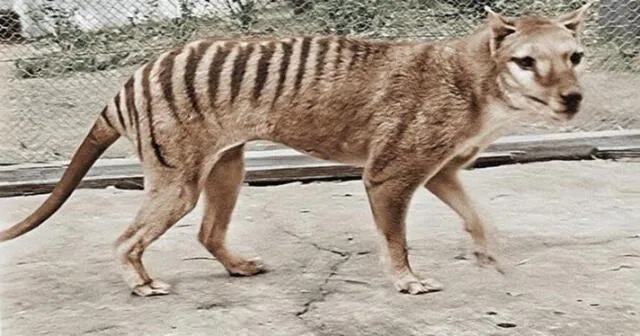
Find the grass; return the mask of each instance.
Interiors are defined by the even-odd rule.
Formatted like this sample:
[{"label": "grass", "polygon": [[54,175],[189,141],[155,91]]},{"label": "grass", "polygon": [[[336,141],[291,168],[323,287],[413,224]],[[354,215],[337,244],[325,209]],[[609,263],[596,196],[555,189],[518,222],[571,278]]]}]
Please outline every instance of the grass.
[{"label": "grass", "polygon": [[[39,53],[34,56],[15,60],[17,78],[55,77],[77,72],[91,72],[115,69],[142,63],[163,51],[188,41],[207,36],[253,35],[272,34],[288,35],[304,33],[309,34],[342,34],[365,37],[396,39],[416,38],[421,39],[439,39],[459,36],[471,31],[483,18],[476,8],[451,5],[451,1],[440,2],[413,0],[403,1],[404,7],[399,8],[391,2],[379,0],[334,0],[318,2],[311,10],[296,16],[292,10],[284,6],[254,9],[250,14],[244,13],[242,17],[231,15],[211,17],[190,17],[140,23],[102,29],[90,32],[84,32],[68,24],[57,36],[48,36],[27,42]],[[640,71],[640,46],[620,43],[599,35],[599,27],[586,27],[584,38],[590,52],[589,62],[595,67],[621,71]],[[558,8],[577,7],[573,0],[543,0],[535,3],[545,5],[535,11],[558,12]],[[495,0],[493,5],[504,8],[507,14],[511,12],[531,12],[533,8],[499,0]]]}]

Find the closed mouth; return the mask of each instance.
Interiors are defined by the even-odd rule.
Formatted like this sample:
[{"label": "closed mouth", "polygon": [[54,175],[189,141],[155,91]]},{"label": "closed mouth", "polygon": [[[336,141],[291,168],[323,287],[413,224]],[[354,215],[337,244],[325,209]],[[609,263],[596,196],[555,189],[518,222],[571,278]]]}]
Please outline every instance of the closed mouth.
[{"label": "closed mouth", "polygon": [[534,101],[544,105],[547,106],[549,105],[544,101],[534,96],[526,95],[526,97]]},{"label": "closed mouth", "polygon": [[577,110],[575,109],[567,109],[557,114],[561,114],[564,115],[566,119],[570,120],[571,119],[577,114]]},{"label": "closed mouth", "polygon": [[[569,109],[571,108],[561,111],[551,110],[555,113],[551,113],[551,118],[554,120],[558,121],[562,121],[569,120],[575,115],[576,109]],[[525,97],[538,103],[548,107],[551,108],[548,103],[539,98],[530,95],[526,95]]]},{"label": "closed mouth", "polygon": [[552,114],[552,118],[556,120],[560,120],[567,121],[571,120],[576,114],[577,110],[572,110],[567,109],[560,111],[556,111]]},{"label": "closed mouth", "polygon": [[578,106],[576,105],[572,105],[574,106],[568,106],[563,112],[563,113],[568,115],[572,117],[573,116],[578,113]]}]

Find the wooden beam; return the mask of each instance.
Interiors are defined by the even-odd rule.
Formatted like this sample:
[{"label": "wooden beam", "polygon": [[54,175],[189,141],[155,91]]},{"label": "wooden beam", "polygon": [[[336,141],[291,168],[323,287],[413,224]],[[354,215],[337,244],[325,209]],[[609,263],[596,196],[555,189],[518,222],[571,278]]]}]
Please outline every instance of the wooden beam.
[{"label": "wooden beam", "polygon": [[[637,154],[640,147],[640,130],[634,131],[615,131],[580,133],[569,133],[529,136],[512,136],[501,138],[489,147],[486,152],[481,153],[472,166],[476,168],[516,163],[549,160],[583,160],[596,158],[618,158]],[[280,149],[245,152],[246,170],[245,182],[251,184],[267,184],[334,179],[352,179],[361,177],[361,168],[315,159],[293,150],[279,147]],[[21,164],[0,167],[0,197],[46,193],[50,192],[66,169],[68,162],[56,162],[43,164]],[[127,189],[135,188],[141,189],[143,185],[143,177],[139,163],[132,159],[102,159],[97,161],[80,184],[79,188],[102,188],[110,186]]]},{"label": "wooden beam", "polygon": [[612,160],[634,158],[640,158],[640,147],[636,146],[623,146],[621,147],[598,147],[594,152],[594,157],[601,159],[608,159]]},{"label": "wooden beam", "polygon": [[[513,152],[516,156],[516,161],[520,163],[537,161],[554,160],[575,160],[588,159],[593,155],[593,151],[599,147],[623,147],[627,146],[640,145],[640,130],[624,130],[620,131],[581,132],[569,133],[560,133],[540,135],[532,135],[510,136],[499,139],[487,149],[487,151],[504,152]],[[521,152],[521,156],[514,152]]]}]

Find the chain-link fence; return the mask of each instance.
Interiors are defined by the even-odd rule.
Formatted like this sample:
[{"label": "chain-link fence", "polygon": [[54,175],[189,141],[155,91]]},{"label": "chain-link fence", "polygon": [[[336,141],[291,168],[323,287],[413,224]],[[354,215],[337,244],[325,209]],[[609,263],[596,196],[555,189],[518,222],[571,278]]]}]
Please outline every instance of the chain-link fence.
[{"label": "chain-link fence", "polygon": [[[137,65],[172,46],[202,37],[250,34],[256,35],[337,34],[387,39],[441,39],[466,34],[483,22],[485,4],[508,15],[536,14],[553,15],[580,7],[584,1],[560,0],[516,1],[500,0],[410,0],[402,1],[380,0],[0,0],[0,135],[0,164],[58,160],[68,159],[100,110]],[[531,125],[518,132],[524,133],[631,128],[640,128],[640,0],[601,0],[595,2],[589,12],[584,33],[587,52],[588,71],[584,77],[586,93],[585,108],[576,120],[562,130],[544,125]],[[121,142],[105,154],[110,157],[130,155],[128,144]]]}]

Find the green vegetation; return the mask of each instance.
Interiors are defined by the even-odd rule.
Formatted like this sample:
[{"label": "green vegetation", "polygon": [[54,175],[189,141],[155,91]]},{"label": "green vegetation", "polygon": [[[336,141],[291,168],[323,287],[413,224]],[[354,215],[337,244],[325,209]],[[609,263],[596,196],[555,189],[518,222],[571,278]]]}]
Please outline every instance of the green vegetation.
[{"label": "green vegetation", "polygon": [[[282,35],[301,34],[333,34],[392,39],[439,39],[457,36],[470,32],[484,17],[484,4],[508,15],[527,14],[548,14],[578,8],[584,1],[570,0],[510,1],[506,0],[407,0],[400,2],[384,0],[294,0],[285,1],[225,0],[224,7],[217,16],[202,16],[198,14],[192,0],[178,0],[181,15],[173,19],[158,20],[150,13],[141,13],[126,25],[85,32],[74,25],[72,19],[77,9],[59,7],[56,0],[43,0],[42,5],[29,14],[36,22],[46,17],[52,20],[55,33],[28,42],[37,55],[15,61],[18,77],[24,78],[60,76],[75,72],[89,72],[113,69],[138,64],[171,47],[203,36],[218,36],[276,34]],[[585,31],[585,42],[590,46],[590,63],[611,70],[640,71],[640,51],[638,45],[620,43],[600,32],[596,20],[591,20]],[[158,6],[158,0],[145,0],[151,8]]]}]

